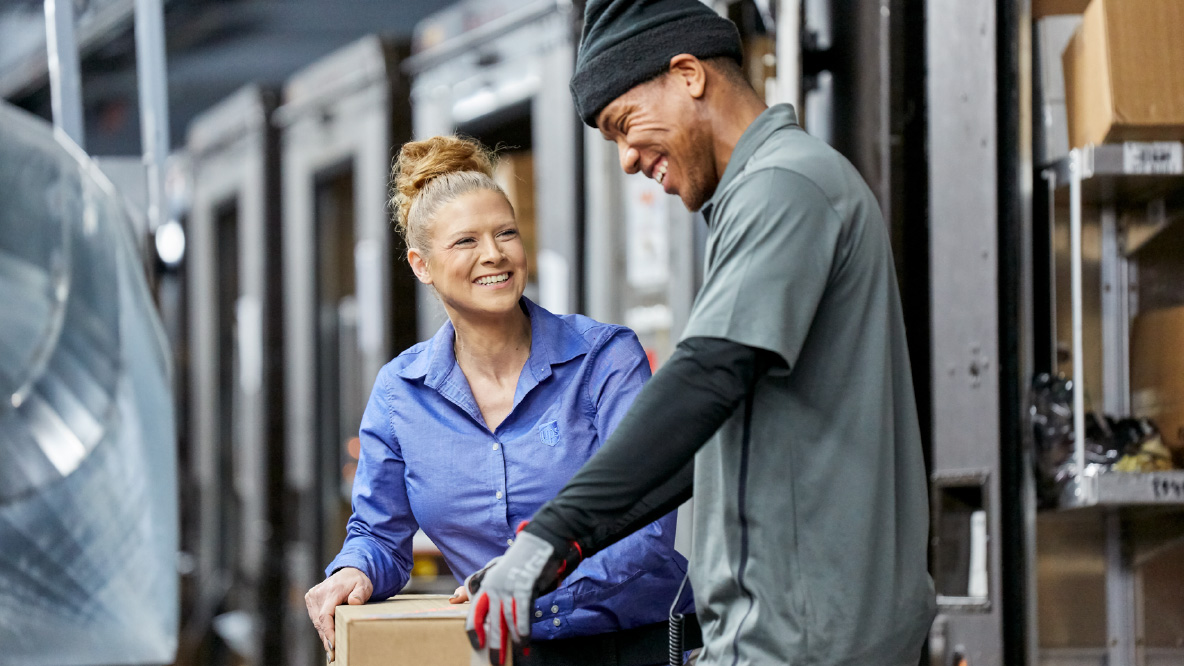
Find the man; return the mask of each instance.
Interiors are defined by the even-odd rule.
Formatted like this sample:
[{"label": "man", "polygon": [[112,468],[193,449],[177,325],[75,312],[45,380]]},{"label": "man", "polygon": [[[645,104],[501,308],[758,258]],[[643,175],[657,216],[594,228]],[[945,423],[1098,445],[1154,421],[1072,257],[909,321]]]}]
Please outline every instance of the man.
[{"label": "man", "polygon": [[742,77],[740,41],[734,26],[695,0],[589,0],[572,90],[581,118],[618,146],[623,170],[651,177],[705,217],[709,228],[704,282],[676,352],[648,384],[612,436],[557,496],[537,513],[508,550],[469,582],[475,601],[467,622],[476,643],[504,651],[506,638],[528,639],[533,599],[586,557],[682,503],[694,487],[695,508],[691,575],[705,646],[699,664],[915,665],[934,613],[933,587],[926,570],[927,490],[908,356],[887,231],[874,196],[851,165],[832,148],[802,132],[789,105],[767,107]]}]

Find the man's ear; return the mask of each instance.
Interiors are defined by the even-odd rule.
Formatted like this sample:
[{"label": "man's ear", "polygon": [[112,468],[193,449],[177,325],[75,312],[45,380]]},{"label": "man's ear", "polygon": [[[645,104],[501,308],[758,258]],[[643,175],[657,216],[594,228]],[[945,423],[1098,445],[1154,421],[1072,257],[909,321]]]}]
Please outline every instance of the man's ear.
[{"label": "man's ear", "polygon": [[420,282],[428,286],[433,283],[427,264],[426,259],[419,249],[415,248],[410,248],[407,252],[407,259],[415,275]]},{"label": "man's ear", "polygon": [[691,97],[698,99],[703,96],[706,86],[706,69],[702,61],[690,54],[680,54],[673,57],[670,62],[670,73],[674,75],[675,81],[687,91]]}]

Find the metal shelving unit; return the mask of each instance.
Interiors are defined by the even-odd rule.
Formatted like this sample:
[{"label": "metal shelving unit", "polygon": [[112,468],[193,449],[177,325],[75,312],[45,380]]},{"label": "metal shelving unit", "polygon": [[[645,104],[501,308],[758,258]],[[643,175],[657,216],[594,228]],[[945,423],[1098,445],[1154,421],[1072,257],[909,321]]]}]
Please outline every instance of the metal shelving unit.
[{"label": "metal shelving unit", "polygon": [[1103,290],[1103,403],[1107,411],[1129,415],[1129,324],[1134,314],[1129,297],[1129,258],[1166,229],[1169,224],[1166,218],[1133,229],[1119,230],[1114,209],[1119,204],[1149,204],[1184,188],[1184,143],[1174,142],[1130,142],[1075,149],[1043,172],[1050,188],[1050,206],[1067,203],[1070,211],[1070,233],[1072,325],[1073,400],[1076,476],[1067,486],[1060,505],[1067,509],[1095,506],[1184,505],[1184,471],[1145,473],[1106,472],[1092,475],[1085,465],[1084,351],[1083,337],[1082,240],[1083,204],[1092,204],[1101,207],[1103,280],[1113,287]]},{"label": "metal shelving unit", "polygon": [[[1074,149],[1042,172],[1049,188],[1049,220],[1055,219],[1055,208],[1068,205],[1072,338],[1074,460],[1075,474],[1061,494],[1061,511],[1099,511],[1105,524],[1107,664],[1145,665],[1149,656],[1144,646],[1142,609],[1143,583],[1138,566],[1153,552],[1184,537],[1178,518],[1184,514],[1184,471],[1138,472],[1099,471],[1085,462],[1085,375],[1083,269],[1083,206],[1096,206],[1099,216],[1100,247],[1101,403],[1094,408],[1111,414],[1130,414],[1130,326],[1139,304],[1132,299],[1132,273],[1137,274],[1137,254],[1174,224],[1164,212],[1165,201],[1173,194],[1184,191],[1184,142],[1131,142]],[[1142,205],[1147,207],[1149,222],[1120,225],[1118,210]],[[1161,526],[1149,531],[1148,524]]]},{"label": "metal shelving unit", "polygon": [[1079,475],[1068,483],[1062,496],[1061,507],[1065,509],[1076,509],[1094,507],[1107,507],[1132,509],[1138,507],[1184,507],[1184,471],[1174,471],[1134,473],[1130,472],[1108,472],[1101,474],[1088,474]]}]

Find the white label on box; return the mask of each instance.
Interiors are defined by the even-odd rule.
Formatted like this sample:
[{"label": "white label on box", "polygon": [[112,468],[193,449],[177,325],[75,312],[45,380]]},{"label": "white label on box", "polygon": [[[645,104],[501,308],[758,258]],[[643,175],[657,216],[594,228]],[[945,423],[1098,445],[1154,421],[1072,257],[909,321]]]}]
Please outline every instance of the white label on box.
[{"label": "white label on box", "polygon": [[1177,142],[1125,142],[1123,146],[1123,172],[1127,174],[1150,175],[1171,175],[1184,174],[1184,144]]}]

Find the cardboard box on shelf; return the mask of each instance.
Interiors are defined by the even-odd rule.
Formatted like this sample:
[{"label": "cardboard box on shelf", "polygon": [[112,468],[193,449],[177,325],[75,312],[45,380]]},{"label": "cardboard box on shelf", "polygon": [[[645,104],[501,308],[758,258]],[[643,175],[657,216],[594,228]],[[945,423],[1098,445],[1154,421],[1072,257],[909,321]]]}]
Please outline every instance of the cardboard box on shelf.
[{"label": "cardboard box on shelf", "polygon": [[336,645],[334,666],[488,666],[488,656],[472,650],[464,628],[465,617],[469,606],[449,604],[447,595],[402,595],[385,601],[356,606],[341,606],[336,609],[335,618]]},{"label": "cardboard box on shelf", "polygon": [[1082,23],[1062,54],[1070,146],[1078,148],[1090,143],[1184,139],[1184,76],[1184,42],[1177,33],[1184,22],[1184,3],[1180,0],[1091,0],[1083,15]]},{"label": "cardboard box on shelf", "polygon": [[515,150],[499,153],[494,176],[496,182],[501,186],[514,209],[521,239],[527,255],[529,280],[537,282],[537,242],[534,173],[533,150]]},{"label": "cardboard box on shelf", "polygon": [[1050,16],[1075,14],[1080,15],[1085,9],[1088,4],[1088,0],[1033,0],[1031,6],[1031,11],[1032,19],[1035,20]]},{"label": "cardboard box on shelf", "polygon": [[1172,450],[1176,467],[1184,466],[1184,306],[1143,312],[1137,316],[1132,329],[1130,378],[1133,411],[1136,415],[1151,418],[1159,428],[1165,445]]}]

